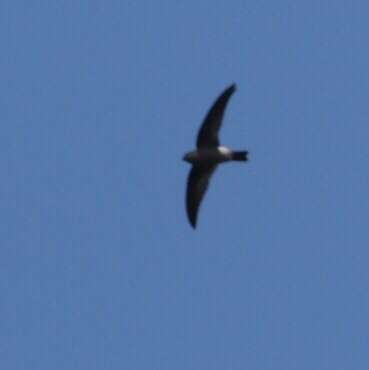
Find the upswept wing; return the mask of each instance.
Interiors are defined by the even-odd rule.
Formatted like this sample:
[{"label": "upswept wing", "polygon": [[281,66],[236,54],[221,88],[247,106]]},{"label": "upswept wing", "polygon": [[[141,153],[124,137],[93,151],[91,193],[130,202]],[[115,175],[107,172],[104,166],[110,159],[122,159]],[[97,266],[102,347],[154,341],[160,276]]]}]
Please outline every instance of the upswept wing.
[{"label": "upswept wing", "polygon": [[210,147],[215,147],[219,146],[218,134],[222,121],[225,109],[228,102],[231,96],[236,90],[236,85],[232,84],[219,96],[209,111],[206,116],[199,131],[197,139],[197,148]]},{"label": "upswept wing", "polygon": [[208,186],[210,178],[216,168],[216,165],[202,166],[197,166],[193,165],[191,169],[188,178],[186,200],[187,213],[189,221],[194,229],[196,227],[197,219],[198,212],[200,204],[204,196]]}]

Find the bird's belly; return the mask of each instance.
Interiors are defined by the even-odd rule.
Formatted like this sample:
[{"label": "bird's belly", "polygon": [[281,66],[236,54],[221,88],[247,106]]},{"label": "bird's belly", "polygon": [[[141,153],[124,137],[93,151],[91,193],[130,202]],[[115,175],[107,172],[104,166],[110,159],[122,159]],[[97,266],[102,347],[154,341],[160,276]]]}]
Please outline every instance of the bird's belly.
[{"label": "bird's belly", "polygon": [[192,163],[201,164],[214,164],[223,162],[231,160],[231,156],[227,154],[223,153],[218,150],[210,149],[202,149],[190,153],[189,158],[190,159]]}]

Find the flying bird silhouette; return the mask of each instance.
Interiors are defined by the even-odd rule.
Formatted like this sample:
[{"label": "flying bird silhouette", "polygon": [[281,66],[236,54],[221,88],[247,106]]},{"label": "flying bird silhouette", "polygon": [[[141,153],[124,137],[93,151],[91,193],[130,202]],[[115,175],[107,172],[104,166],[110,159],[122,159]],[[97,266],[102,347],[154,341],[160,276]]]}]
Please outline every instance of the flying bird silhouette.
[{"label": "flying bird silhouette", "polygon": [[188,176],[186,199],[186,208],[189,221],[192,227],[196,228],[199,207],[207,189],[210,178],[219,164],[223,162],[234,161],[247,161],[248,151],[234,151],[224,146],[221,146],[219,142],[218,133],[221,126],[226,106],[231,96],[236,91],[236,85],[232,84],[219,96],[210,109],[207,114],[198,133],[197,140],[197,149],[189,152],[184,155],[183,160],[193,165]]}]

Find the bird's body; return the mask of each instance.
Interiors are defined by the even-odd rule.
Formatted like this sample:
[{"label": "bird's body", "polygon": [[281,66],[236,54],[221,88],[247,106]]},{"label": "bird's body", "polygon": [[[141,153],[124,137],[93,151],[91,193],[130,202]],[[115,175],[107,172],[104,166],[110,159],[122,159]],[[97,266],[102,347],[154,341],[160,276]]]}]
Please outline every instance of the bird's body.
[{"label": "bird's body", "polygon": [[186,153],[183,159],[193,165],[189,175],[188,180],[186,198],[186,205],[188,217],[191,224],[194,228],[196,227],[198,210],[203,197],[207,188],[209,180],[216,168],[218,164],[231,161],[247,161],[247,151],[234,151],[226,147],[219,144],[218,134],[226,106],[229,99],[235,90],[235,85],[231,85],[220,95],[209,111],[199,131],[197,141],[197,149]]},{"label": "bird's body", "polygon": [[194,165],[199,165],[203,164],[207,165],[216,164],[232,160],[232,152],[230,149],[223,146],[219,146],[214,148],[210,147],[201,148],[187,153],[184,157],[184,160]]}]

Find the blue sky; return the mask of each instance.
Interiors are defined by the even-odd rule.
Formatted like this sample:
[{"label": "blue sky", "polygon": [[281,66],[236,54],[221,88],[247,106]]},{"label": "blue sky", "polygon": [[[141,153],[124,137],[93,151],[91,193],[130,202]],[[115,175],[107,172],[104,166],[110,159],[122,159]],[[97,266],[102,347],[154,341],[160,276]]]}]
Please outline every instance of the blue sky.
[{"label": "blue sky", "polygon": [[[369,4],[365,1],[185,1],[9,1],[0,4],[0,123],[1,206],[0,211],[0,368],[12,370],[30,369],[219,370],[318,370],[347,369],[364,370],[368,369],[369,307],[368,147],[369,97]],[[250,151],[250,162],[225,165],[215,174],[200,212],[197,231],[192,230],[185,217],[184,198],[188,166],[181,159],[184,152],[193,148],[198,127],[214,98],[233,81],[239,86],[227,109],[221,136],[223,144]]]}]

